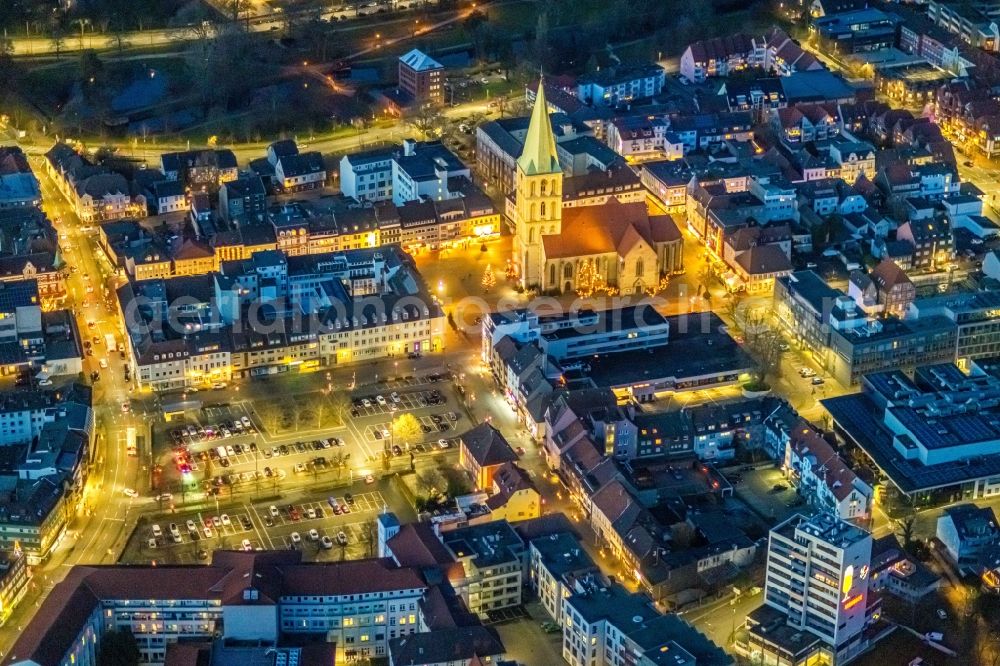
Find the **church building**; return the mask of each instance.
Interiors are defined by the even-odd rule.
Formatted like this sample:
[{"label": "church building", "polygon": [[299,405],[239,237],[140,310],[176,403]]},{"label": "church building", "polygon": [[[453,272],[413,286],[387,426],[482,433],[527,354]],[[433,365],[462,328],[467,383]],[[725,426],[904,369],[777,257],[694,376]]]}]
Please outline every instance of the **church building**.
[{"label": "church building", "polygon": [[659,285],[662,278],[682,271],[682,236],[670,215],[650,215],[645,202],[623,203],[613,196],[598,205],[563,208],[563,173],[558,159],[553,131],[547,111],[544,88],[540,84],[522,153],[517,162],[514,215],[514,261],[522,288],[563,293],[577,291],[579,277],[591,284],[604,284],[618,289],[621,294],[640,294]]}]

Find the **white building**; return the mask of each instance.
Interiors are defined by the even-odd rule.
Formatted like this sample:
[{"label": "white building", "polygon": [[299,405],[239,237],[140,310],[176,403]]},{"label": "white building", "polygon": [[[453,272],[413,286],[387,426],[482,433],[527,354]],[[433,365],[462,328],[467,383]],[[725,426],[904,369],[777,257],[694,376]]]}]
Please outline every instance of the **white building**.
[{"label": "white building", "polygon": [[392,198],[392,170],[393,156],[391,151],[383,150],[375,150],[343,156],[340,162],[340,186],[342,194],[360,201],[384,201]]},{"label": "white building", "polygon": [[771,530],[767,558],[764,603],[784,615],[789,626],[817,636],[830,650],[836,663],[852,658],[862,647],[862,633],[868,621],[868,579],[871,563],[872,540],[870,533],[827,513],[820,513],[808,518],[797,514]]},{"label": "white building", "polygon": [[580,581],[579,591],[563,599],[563,631],[562,656],[570,666],[615,666],[669,664],[673,666],[694,666],[701,663],[723,664],[732,663],[732,659],[700,633],[675,614],[661,615],[644,594],[631,594],[617,583],[592,578]]},{"label": "white building", "polygon": [[589,575],[600,572],[574,535],[566,532],[538,537],[529,543],[529,565],[530,583],[542,604],[553,620],[561,626],[563,618],[563,600],[577,590],[577,580]]},{"label": "white building", "polygon": [[248,553],[217,550],[211,565],[183,567],[74,567],[64,581],[57,585],[9,652],[12,666],[96,666],[99,641],[105,632],[131,628],[144,664],[163,664],[168,644],[183,640],[224,638],[274,644],[282,634],[321,634],[337,646],[337,662],[386,656],[389,640],[417,632],[421,622],[419,604],[429,586],[416,568],[397,567],[389,560],[366,560],[321,564],[305,564],[297,552]]}]

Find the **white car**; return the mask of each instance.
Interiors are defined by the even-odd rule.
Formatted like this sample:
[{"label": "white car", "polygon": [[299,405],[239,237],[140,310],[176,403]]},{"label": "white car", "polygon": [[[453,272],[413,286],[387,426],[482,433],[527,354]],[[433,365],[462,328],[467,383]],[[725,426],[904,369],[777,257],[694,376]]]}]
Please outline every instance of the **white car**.
[{"label": "white car", "polygon": [[253,548],[251,542],[247,539],[243,539],[241,545],[243,550],[248,552],[253,550]]},{"label": "white car", "polygon": [[162,531],[161,527],[157,524],[153,524],[151,528],[152,533],[154,537],[158,537],[162,536]]},{"label": "white car", "polygon": [[194,521],[190,519],[186,521],[186,526],[189,532],[197,532],[198,528]]},{"label": "white car", "polygon": [[278,508],[274,505],[269,506],[269,513],[271,517],[275,518],[279,517],[279,512]]},{"label": "white car", "polygon": [[368,398],[364,398],[362,401],[363,406],[366,407],[371,407],[372,403]]},{"label": "white car", "polygon": [[324,549],[332,549],[334,544],[332,539],[328,536],[324,535],[321,539],[321,547]]},{"label": "white car", "polygon": [[230,446],[227,446],[226,449],[227,456],[231,457],[236,455],[234,447]]},{"label": "white car", "polygon": [[311,507],[306,510],[306,515],[308,519],[315,519],[317,516],[316,509]]},{"label": "white car", "polygon": [[231,522],[230,517],[226,514],[222,514],[221,517],[221,521],[224,526],[230,526]]},{"label": "white car", "polygon": [[346,545],[348,542],[348,538],[346,534],[343,530],[339,530],[337,534],[337,542],[342,545]]},{"label": "white car", "polygon": [[202,529],[205,538],[213,538],[213,533],[210,527],[204,527],[203,530]]},{"label": "white car", "polygon": [[309,530],[308,535],[311,541],[318,541],[320,538],[319,532],[314,528]]},{"label": "white car", "polygon": [[386,405],[386,400],[382,395],[378,395],[377,397],[376,395],[376,400],[379,405]]},{"label": "white car", "polygon": [[123,491],[124,495],[128,497],[133,498],[138,496],[138,492],[136,490],[129,488],[124,488]]},{"label": "white car", "polygon": [[245,428],[249,428],[252,424],[250,420],[247,416],[242,416],[244,417],[241,417],[240,421]]},{"label": "white car", "polygon": [[291,543],[294,545],[300,544],[302,540],[300,534],[297,532],[292,532],[290,536]]},{"label": "white car", "polygon": [[157,540],[154,538],[149,538],[147,542],[147,546],[151,549],[155,549],[157,546]]},{"label": "white car", "polygon": [[99,362],[99,366],[103,369],[107,369],[109,367],[108,362],[106,358],[101,358]]},{"label": "white car", "polygon": [[393,402],[400,402],[400,398],[399,393],[395,391],[391,393],[390,398],[391,398]]}]

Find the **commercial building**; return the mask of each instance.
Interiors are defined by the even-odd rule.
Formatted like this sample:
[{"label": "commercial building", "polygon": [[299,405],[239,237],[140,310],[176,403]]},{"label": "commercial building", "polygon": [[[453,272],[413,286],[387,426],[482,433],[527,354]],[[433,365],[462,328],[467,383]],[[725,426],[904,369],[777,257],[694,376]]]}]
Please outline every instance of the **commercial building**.
[{"label": "commercial building", "polygon": [[858,384],[864,374],[899,368],[912,368],[919,365],[955,360],[956,325],[946,317],[937,315],[903,320],[892,317],[877,319],[866,316],[854,299],[831,287],[814,272],[806,269],[777,280],[774,291],[775,312],[779,320],[792,334],[795,339],[809,349],[817,363],[844,385]]},{"label": "commercial building", "polygon": [[822,404],[831,415],[838,434],[862,449],[903,500],[918,505],[946,503],[1000,494],[1000,434],[1000,380],[974,364],[968,375],[950,362],[916,368],[911,378],[900,371],[884,372],[864,376],[861,392],[823,400]]},{"label": "commercial building", "polygon": [[0,395],[0,430],[4,441],[0,452],[0,549],[22,551],[29,566],[44,562],[63,536],[69,518],[79,507],[90,463],[94,433],[94,416],[90,404],[89,390],[79,386],[59,392],[47,392],[24,390]]},{"label": "commercial building", "polygon": [[809,31],[817,36],[820,44],[825,51],[841,55],[874,51],[894,46],[896,39],[898,17],[875,8],[867,8],[828,15],[813,20]]},{"label": "commercial building", "polygon": [[398,567],[389,560],[380,559],[321,564],[303,563],[299,552],[252,553],[216,551],[209,566],[76,566],[51,592],[31,622],[24,628],[3,662],[12,666],[97,665],[99,640],[108,632],[129,628],[136,638],[143,664],[164,664],[168,645],[180,641],[206,641],[216,636],[255,645],[276,646],[280,637],[321,635],[336,646],[338,661],[386,656],[390,640],[418,632],[418,605],[430,587],[416,568]]},{"label": "commercial building", "polygon": [[26,563],[26,557],[23,551],[14,549],[0,552],[0,625],[4,625],[23,598],[28,589],[29,575]]},{"label": "commercial building", "polygon": [[429,104],[437,106],[443,103],[444,96],[443,65],[429,56],[417,49],[413,49],[399,58],[398,65],[398,80],[400,90],[408,95],[409,99],[418,105]]},{"label": "commercial building", "polygon": [[966,293],[923,298],[914,301],[909,308],[909,315],[919,317],[942,316],[953,322],[956,328],[956,339],[955,358],[959,363],[966,364],[971,360],[994,357],[1000,354],[1000,295],[993,292]]},{"label": "commercial building", "polygon": [[[770,530],[764,593],[764,605],[778,613],[787,629],[805,633],[819,640],[809,647],[813,655],[822,654],[834,664],[845,663],[868,647],[869,642],[865,632],[876,612],[877,604],[869,604],[869,577],[871,562],[872,539],[868,532],[829,514],[820,513],[808,518],[798,514]],[[782,648],[782,632],[770,632],[768,626],[759,622],[762,617],[756,611],[747,618],[749,638],[746,650],[752,658],[762,657],[764,661],[787,658],[787,648]],[[784,663],[804,663],[798,658]]]},{"label": "commercial building", "polygon": [[287,372],[304,372],[334,365],[416,353],[431,353],[443,350],[444,315],[431,297],[420,276],[399,248],[387,248],[289,257],[278,251],[255,252],[249,260],[224,262],[219,271],[201,275],[129,282],[118,289],[119,308],[125,324],[130,365],[139,387],[155,390],[181,389],[227,382],[231,379]]}]

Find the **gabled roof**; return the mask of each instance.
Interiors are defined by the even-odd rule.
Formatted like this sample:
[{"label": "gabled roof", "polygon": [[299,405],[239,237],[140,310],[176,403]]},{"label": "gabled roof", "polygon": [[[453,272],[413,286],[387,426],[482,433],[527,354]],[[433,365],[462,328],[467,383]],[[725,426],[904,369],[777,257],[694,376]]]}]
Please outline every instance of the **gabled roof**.
[{"label": "gabled roof", "polygon": [[877,286],[880,291],[888,291],[897,285],[902,284],[912,284],[905,271],[901,268],[890,258],[885,258],[872,270],[871,275],[872,282]]}]

